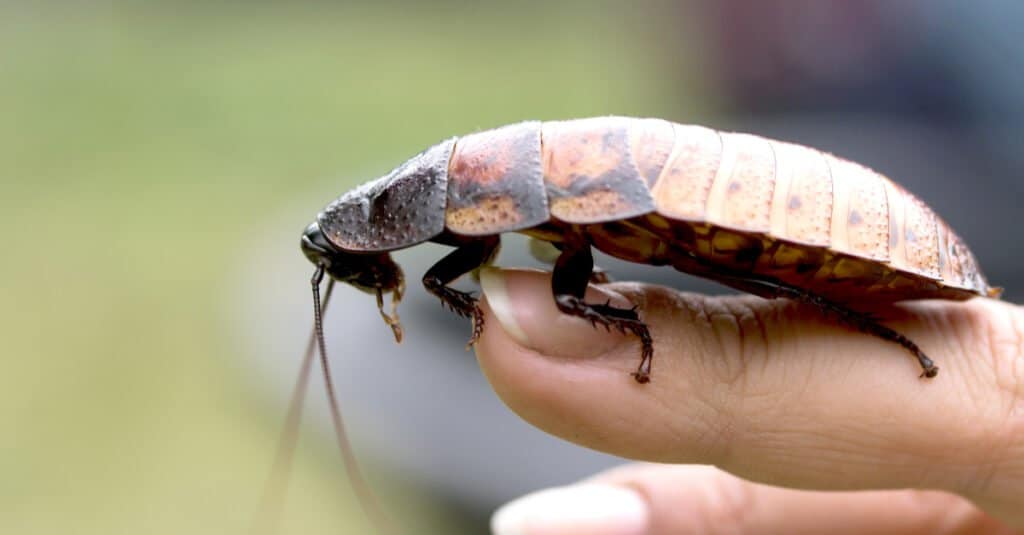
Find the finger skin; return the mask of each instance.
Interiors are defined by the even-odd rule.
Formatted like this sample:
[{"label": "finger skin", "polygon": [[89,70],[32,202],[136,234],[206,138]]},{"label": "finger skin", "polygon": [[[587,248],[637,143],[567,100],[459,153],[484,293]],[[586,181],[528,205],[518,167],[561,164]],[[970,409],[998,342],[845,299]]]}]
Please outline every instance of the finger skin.
[{"label": "finger skin", "polygon": [[628,458],[659,462],[713,464],[749,480],[794,488],[840,490],[918,488],[944,489],[966,496],[1011,525],[1024,525],[1024,416],[1023,318],[1018,307],[982,298],[963,303],[917,303],[889,311],[887,324],[913,339],[943,367],[936,379],[919,379],[915,361],[900,347],[834,323],[813,308],[784,300],[769,301],[749,296],[711,298],[648,285],[616,284],[588,290],[588,299],[637,305],[656,342],[651,384],[638,386],[628,377],[640,355],[634,338],[592,329],[587,322],[559,314],[551,299],[548,275],[534,271],[503,272],[505,324],[510,308],[520,332],[508,333],[488,301],[494,297],[485,284],[485,329],[476,349],[482,369],[501,398],[523,418],[544,430],[585,446]]},{"label": "finger skin", "polygon": [[636,490],[648,504],[649,534],[719,533],[828,533],[832,535],[869,533],[876,534],[948,534],[1011,533],[1010,529],[979,510],[963,498],[939,491],[904,491],[817,492],[787,489],[749,482],[709,466],[634,464],[617,468],[594,477],[584,483],[609,483]]}]

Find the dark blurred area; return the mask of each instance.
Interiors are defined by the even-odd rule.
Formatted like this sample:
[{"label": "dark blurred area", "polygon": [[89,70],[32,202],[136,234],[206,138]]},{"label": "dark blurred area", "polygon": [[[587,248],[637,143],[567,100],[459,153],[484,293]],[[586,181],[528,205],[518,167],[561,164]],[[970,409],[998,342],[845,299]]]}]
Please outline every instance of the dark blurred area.
[{"label": "dark blurred area", "polygon": [[731,100],[728,106],[758,114],[853,112],[896,119],[911,119],[931,123],[959,123],[971,117],[971,106],[966,91],[970,83],[963,81],[952,54],[938,37],[945,33],[940,16],[935,16],[931,4],[904,2],[858,1],[834,4],[795,1],[748,4],[727,1],[711,8],[721,86]]},{"label": "dark blurred area", "polygon": [[722,112],[739,127],[829,150],[870,166],[897,180],[931,205],[962,234],[981,258],[991,279],[1007,287],[1006,300],[1021,300],[1016,266],[1022,252],[993,229],[1010,227],[1024,182],[1019,179],[1024,163],[1020,134],[1024,118],[1024,59],[1016,29],[1024,17],[1024,6],[1010,2],[887,2],[879,0],[836,3],[799,2],[721,2],[707,9],[714,37],[719,88],[725,96]]},{"label": "dark blurred area", "polygon": [[[255,513],[311,319],[308,284],[311,268],[298,250],[298,235],[319,209],[343,191],[383,173],[440,139],[517,121],[608,115],[651,116],[799,142],[866,164],[891,177],[931,205],[970,244],[991,282],[1006,287],[1005,300],[1024,301],[1021,249],[1013,225],[1023,191],[1024,54],[1017,41],[1024,5],[1011,1],[690,2],[356,3],[188,2],[0,3],[0,219],[11,248],[0,268],[7,361],[0,383],[0,531],[7,533],[247,533]],[[526,425],[500,403],[463,347],[469,328],[412,284],[401,310],[407,341],[397,347],[365,294],[341,288],[326,318],[329,349],[355,447],[388,511],[418,533],[481,533],[494,506],[537,487],[565,484],[622,461],[557,440]],[[349,489],[330,434],[322,387],[314,381],[281,526],[281,533],[363,533],[367,527]],[[725,293],[722,288],[679,273],[603,259],[598,262],[619,280],[642,280],[690,291]],[[396,255],[414,282],[446,249],[428,244]],[[537,266],[521,240],[507,239],[500,264]]]}]

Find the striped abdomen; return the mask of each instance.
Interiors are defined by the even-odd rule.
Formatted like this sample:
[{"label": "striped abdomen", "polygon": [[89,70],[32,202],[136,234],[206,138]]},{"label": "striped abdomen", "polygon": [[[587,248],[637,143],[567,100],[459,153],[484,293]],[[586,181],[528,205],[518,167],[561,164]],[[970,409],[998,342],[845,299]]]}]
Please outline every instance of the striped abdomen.
[{"label": "striped abdomen", "polygon": [[628,260],[675,265],[686,271],[684,257],[695,254],[715,265],[767,275],[829,297],[848,301],[863,297],[892,300],[931,297],[962,298],[990,292],[969,250],[944,222],[922,202],[885,177],[859,165],[813,149],[745,134],[723,133],[701,127],[680,125],[660,120],[611,117],[558,122],[528,122],[466,136],[456,141],[448,168],[446,228],[457,234],[481,235],[583,224],[599,248]]}]

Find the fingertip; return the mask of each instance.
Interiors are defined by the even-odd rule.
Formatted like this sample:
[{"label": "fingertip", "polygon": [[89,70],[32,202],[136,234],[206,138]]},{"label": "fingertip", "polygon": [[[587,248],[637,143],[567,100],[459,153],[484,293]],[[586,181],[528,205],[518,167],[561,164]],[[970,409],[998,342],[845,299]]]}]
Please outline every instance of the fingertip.
[{"label": "fingertip", "polygon": [[[552,292],[550,274],[535,270],[486,268],[480,274],[482,292],[493,316],[504,332],[520,346],[543,355],[566,358],[586,358],[599,356],[618,348],[628,337],[614,330],[593,324],[583,319],[562,313],[557,306]],[[585,297],[587,302],[603,304],[607,302],[619,308],[631,308],[635,306],[622,296],[608,289],[590,286]]]},{"label": "fingertip", "polygon": [[[506,274],[495,270],[481,275],[483,294],[480,304],[485,319],[483,332],[475,347],[478,361],[483,373],[501,399],[512,409],[535,425],[557,434],[557,430],[550,427],[550,416],[579,396],[581,403],[586,403],[583,391],[592,385],[601,369],[584,365],[564,348],[573,348],[572,340],[564,344],[559,336],[569,337],[567,330],[552,326],[556,334],[540,333],[532,327],[528,336],[519,318],[524,318],[524,323],[544,322],[535,309],[549,306],[544,300],[551,300],[549,292],[545,292],[530,279],[539,278],[544,274],[515,273],[515,304],[507,287]],[[565,385],[577,385],[571,395],[567,395]],[[543,349],[553,345],[558,348],[557,355]]]},{"label": "fingertip", "polygon": [[648,532],[648,506],[643,497],[630,488],[600,483],[585,483],[571,486],[546,489],[526,495],[504,505],[495,512],[491,520],[491,531],[496,535],[561,535],[572,534],[609,535],[639,535]]},{"label": "fingertip", "polygon": [[[561,313],[555,305],[551,294],[549,274],[525,270],[489,270],[481,274],[483,293],[481,308],[485,315],[484,330],[476,346],[476,353],[482,372],[502,401],[526,421],[543,430],[571,441],[598,448],[613,447],[607,441],[617,441],[618,437],[606,433],[608,422],[619,411],[636,413],[642,410],[649,385],[638,385],[630,375],[639,361],[640,351],[636,337],[616,331],[597,330],[584,320]],[[588,294],[588,298],[617,301],[624,301],[623,297],[607,292]]]}]

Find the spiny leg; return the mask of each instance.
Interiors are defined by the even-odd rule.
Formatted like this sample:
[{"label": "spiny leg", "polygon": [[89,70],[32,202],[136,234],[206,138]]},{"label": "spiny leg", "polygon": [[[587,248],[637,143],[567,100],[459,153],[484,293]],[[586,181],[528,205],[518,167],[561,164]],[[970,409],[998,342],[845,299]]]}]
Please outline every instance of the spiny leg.
[{"label": "spiny leg", "polygon": [[640,320],[635,308],[623,309],[614,307],[609,304],[590,304],[583,301],[586,288],[593,271],[593,259],[589,243],[581,236],[563,243],[552,274],[552,290],[556,304],[563,313],[580,317],[590,321],[595,327],[599,323],[607,328],[614,327],[623,333],[627,331],[634,333],[640,338],[642,346],[640,363],[636,371],[631,374],[638,383],[647,383],[650,379],[651,362],[653,355],[653,343],[647,325]]},{"label": "spiny leg", "polygon": [[460,291],[448,286],[453,281],[485,264],[495,255],[500,244],[500,239],[496,236],[487,236],[460,244],[457,248],[431,267],[421,280],[427,291],[438,297],[444,306],[446,306],[461,316],[473,319],[473,329],[471,337],[467,345],[467,350],[478,340],[483,328],[483,316],[476,299],[469,293]]},{"label": "spiny leg", "polygon": [[768,298],[789,298],[811,304],[826,312],[834,315],[841,321],[861,331],[898,344],[907,349],[917,360],[922,369],[921,377],[934,378],[940,370],[929,357],[912,341],[900,333],[882,324],[875,318],[868,314],[855,311],[810,292],[778,282],[719,274],[718,280],[735,288]]}]

